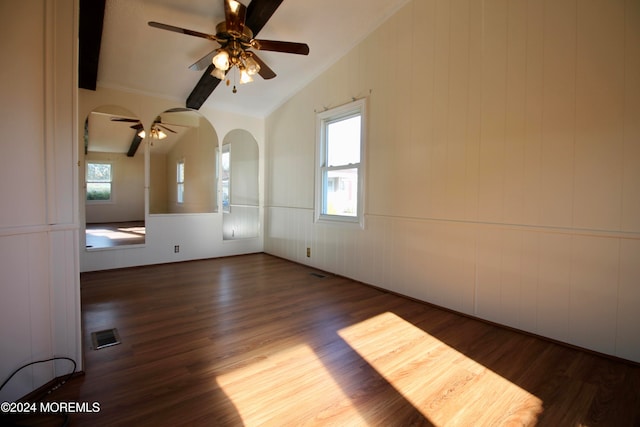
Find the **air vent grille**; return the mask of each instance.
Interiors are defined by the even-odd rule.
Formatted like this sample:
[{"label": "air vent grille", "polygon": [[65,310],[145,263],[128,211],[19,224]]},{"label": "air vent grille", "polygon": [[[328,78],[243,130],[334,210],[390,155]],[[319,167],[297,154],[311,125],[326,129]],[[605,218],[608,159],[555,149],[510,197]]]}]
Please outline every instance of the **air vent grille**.
[{"label": "air vent grille", "polygon": [[112,328],[114,329],[110,329],[94,332],[91,334],[93,345],[93,349],[97,350],[115,345],[120,344],[120,338],[116,328]]}]

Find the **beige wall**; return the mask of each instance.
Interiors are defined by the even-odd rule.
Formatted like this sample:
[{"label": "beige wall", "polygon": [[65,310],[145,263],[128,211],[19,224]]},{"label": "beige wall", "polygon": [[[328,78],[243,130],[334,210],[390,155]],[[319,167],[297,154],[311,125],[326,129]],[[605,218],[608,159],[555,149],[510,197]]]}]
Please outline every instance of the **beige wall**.
[{"label": "beige wall", "polygon": [[[409,3],[337,63],[268,118],[265,223],[265,248],[268,252],[479,317],[608,354],[640,361],[640,195],[640,2],[633,0],[528,1],[416,0]],[[365,231],[313,223],[315,128],[315,112],[365,96],[369,99]],[[311,247],[312,258],[305,257],[306,247]]]},{"label": "beige wall", "polygon": [[[202,123],[199,128],[193,128],[188,130],[167,154],[165,167],[166,183],[164,190],[167,203],[166,210],[160,212],[175,213],[201,213],[217,211],[216,164],[216,159],[218,147],[218,139],[212,127],[207,123]],[[177,163],[182,160],[185,164],[184,203],[177,204]],[[156,183],[150,181],[150,189],[154,188]]]},{"label": "beige wall", "polygon": [[169,212],[167,199],[169,191],[167,190],[168,186],[167,169],[167,158],[166,153],[159,153],[155,154],[151,151],[150,155],[149,168],[149,182],[154,184],[149,187],[149,213]]}]

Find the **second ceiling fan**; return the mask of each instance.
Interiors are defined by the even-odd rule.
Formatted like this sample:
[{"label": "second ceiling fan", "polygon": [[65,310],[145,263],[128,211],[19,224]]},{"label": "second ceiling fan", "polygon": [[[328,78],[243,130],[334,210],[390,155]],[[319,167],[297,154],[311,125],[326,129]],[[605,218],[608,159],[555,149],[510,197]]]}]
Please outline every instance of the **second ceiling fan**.
[{"label": "second ceiling fan", "polygon": [[[253,50],[270,51],[302,55],[309,55],[309,46],[304,43],[270,40],[256,39],[252,30],[246,23],[247,19],[247,7],[235,0],[223,0],[225,16],[225,21],[217,23],[215,35],[200,32],[157,22],[151,21],[147,24],[153,27],[211,40],[217,42],[220,46],[193,64],[189,68],[193,70],[208,70],[211,75],[220,81],[225,80],[229,72],[235,67],[239,73],[240,83],[247,83],[252,81],[254,75],[258,74],[265,79],[273,79],[277,74],[261,60]],[[256,32],[263,26],[282,0],[271,2],[253,0],[249,7],[251,16],[258,15],[254,20],[259,27]],[[255,11],[254,3],[263,8],[270,8],[269,10]],[[211,91],[218,84],[214,83]],[[234,84],[233,92],[237,92]]]}]

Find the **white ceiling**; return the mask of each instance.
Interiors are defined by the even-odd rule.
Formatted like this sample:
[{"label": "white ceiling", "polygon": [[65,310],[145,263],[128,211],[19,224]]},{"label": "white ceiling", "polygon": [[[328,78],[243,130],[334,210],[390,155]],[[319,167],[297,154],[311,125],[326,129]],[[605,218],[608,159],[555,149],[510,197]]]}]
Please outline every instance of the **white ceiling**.
[{"label": "white ceiling", "polygon": [[[176,100],[176,106],[184,106],[187,98],[202,75],[203,71],[192,71],[187,67],[219,46],[217,43],[204,39],[150,27],[147,21],[155,21],[214,35],[216,24],[224,20],[223,0],[107,0],[98,73],[98,86],[142,93]],[[308,43],[311,54],[305,56],[272,52],[259,52],[259,56],[277,75],[275,79],[265,80],[257,76],[252,84],[237,85],[238,92],[233,94],[231,88],[220,83],[203,106],[262,117],[270,113],[356,45],[408,0],[285,0],[255,38]]]}]

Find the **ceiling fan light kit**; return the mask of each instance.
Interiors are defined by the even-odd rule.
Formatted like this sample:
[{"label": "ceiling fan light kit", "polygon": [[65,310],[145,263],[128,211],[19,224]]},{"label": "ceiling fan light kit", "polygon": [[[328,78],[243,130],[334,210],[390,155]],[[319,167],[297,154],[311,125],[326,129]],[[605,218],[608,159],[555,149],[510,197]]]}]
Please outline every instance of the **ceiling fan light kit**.
[{"label": "ceiling fan light kit", "polygon": [[211,75],[221,80],[224,80],[226,76],[226,73],[222,69],[215,67],[211,73]]},{"label": "ceiling fan light kit", "polygon": [[252,76],[248,73],[246,69],[241,68],[240,71],[240,84],[244,84],[248,83],[253,82],[253,80]]},{"label": "ceiling fan light kit", "polygon": [[216,68],[222,71],[227,71],[230,66],[229,55],[227,51],[223,49],[219,49],[217,54],[213,57],[212,62]]},{"label": "ceiling fan light kit", "polygon": [[[153,139],[161,140],[167,138],[167,134],[161,130],[154,127],[150,130],[150,138]],[[146,137],[146,132],[142,129],[138,134],[139,137],[143,139]]]},{"label": "ceiling fan light kit", "polygon": [[260,70],[260,65],[254,60],[252,56],[248,55],[250,56],[247,56],[244,62],[246,69],[247,73],[251,76],[258,74]]},{"label": "ceiling fan light kit", "polygon": [[275,72],[268,67],[251,49],[305,55],[309,55],[309,48],[307,44],[293,42],[255,39],[253,32],[246,24],[247,7],[238,1],[232,0],[224,0],[225,21],[216,24],[216,34],[212,35],[152,21],[147,24],[152,27],[207,39],[219,43],[220,47],[208,54],[192,65],[190,69],[201,70],[208,69],[210,60],[214,67],[210,72],[212,76],[220,80],[225,80],[229,70],[235,67],[239,73],[239,82],[243,84],[252,82],[255,75],[259,75],[264,79],[270,79],[276,77]]}]

